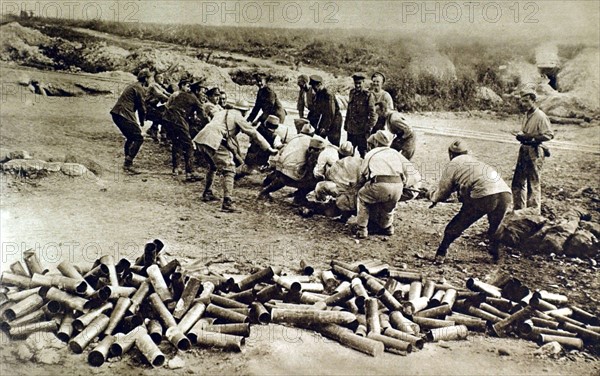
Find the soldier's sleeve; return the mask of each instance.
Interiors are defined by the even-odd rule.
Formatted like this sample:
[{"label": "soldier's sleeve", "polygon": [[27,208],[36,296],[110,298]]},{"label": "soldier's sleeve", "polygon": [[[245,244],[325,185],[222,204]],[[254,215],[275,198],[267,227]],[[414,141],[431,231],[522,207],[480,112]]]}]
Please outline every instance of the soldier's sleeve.
[{"label": "soldier's sleeve", "polygon": [[451,161],[446,167],[443,172],[437,187],[431,194],[431,201],[435,203],[444,201],[449,198],[453,191],[455,187],[454,182],[454,174],[456,167]]},{"label": "soldier's sleeve", "polygon": [[304,116],[304,107],[305,109],[304,96],[303,92],[300,88],[299,93],[299,94],[297,102],[297,109],[299,113],[300,118],[303,118]]},{"label": "soldier's sleeve", "polygon": [[368,113],[368,130],[370,134],[371,132],[375,126],[378,119],[378,117],[375,111],[375,99],[373,94],[369,92],[368,97],[368,104],[369,108]]},{"label": "soldier's sleeve", "polygon": [[320,123],[319,128],[328,132],[332,124],[335,114],[335,110],[336,102],[335,96],[328,92],[326,98],[327,100],[326,105],[322,114],[321,122]]},{"label": "soldier's sleeve", "polygon": [[254,107],[252,109],[250,114],[248,115],[247,120],[249,122],[253,122],[258,114],[263,105],[264,102],[261,93],[260,89],[257,95],[257,96]]},{"label": "soldier's sleeve", "polygon": [[546,114],[540,111],[540,116],[536,120],[537,124],[538,134],[534,137],[535,141],[540,142],[548,141],[553,139],[554,137],[553,131],[551,130],[550,125],[551,125],[549,119]]},{"label": "soldier's sleeve", "polygon": [[252,125],[244,119],[242,115],[238,112],[235,117],[235,124],[239,127],[241,132],[245,133],[247,135],[260,146],[262,150],[267,150],[271,148],[270,144],[266,140]]},{"label": "soldier's sleeve", "polygon": [[146,114],[145,93],[144,91],[139,89],[140,88],[136,88],[135,92],[136,100],[135,98],[136,103],[136,107],[141,126],[143,126],[146,118]]},{"label": "soldier's sleeve", "polygon": [[344,128],[347,132],[348,129],[348,126],[352,117],[352,113],[354,105],[353,104],[353,93],[354,92],[350,91],[348,104],[347,107],[346,116],[344,122]]}]

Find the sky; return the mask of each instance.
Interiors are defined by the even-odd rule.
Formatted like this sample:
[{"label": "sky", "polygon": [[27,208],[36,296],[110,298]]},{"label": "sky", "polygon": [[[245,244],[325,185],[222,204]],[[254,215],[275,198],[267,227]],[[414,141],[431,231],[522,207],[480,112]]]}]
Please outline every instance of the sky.
[{"label": "sky", "polygon": [[499,33],[516,35],[523,34],[524,39],[528,34],[547,35],[555,38],[578,37],[599,41],[600,37],[600,0],[582,1],[468,1],[307,1],[220,1],[170,0],[66,0],[62,1],[2,0],[2,14],[11,13],[23,9],[51,17],[90,19],[97,18],[127,22],[145,22],[199,24],[211,26],[250,26],[296,28],[373,29],[389,34],[396,32],[419,33],[451,33],[463,37],[474,35],[495,37]]}]

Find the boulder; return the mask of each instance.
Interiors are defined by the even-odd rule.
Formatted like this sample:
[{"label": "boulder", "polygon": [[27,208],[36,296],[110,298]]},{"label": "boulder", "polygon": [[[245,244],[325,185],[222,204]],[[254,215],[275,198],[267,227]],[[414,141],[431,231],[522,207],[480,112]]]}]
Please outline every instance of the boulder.
[{"label": "boulder", "polygon": [[86,167],[80,164],[74,163],[64,163],[61,167],[61,171],[66,175],[73,177],[77,177],[85,175],[93,175],[93,173],[89,171]]},{"label": "boulder", "polygon": [[47,162],[42,160],[28,159],[13,159],[1,165],[4,172],[15,173],[21,175],[27,176],[36,174],[40,172],[46,171],[47,166]]},{"label": "boulder", "polygon": [[578,230],[570,237],[567,240],[564,244],[563,249],[564,254],[569,257],[576,257],[583,258],[596,256],[600,250],[600,244],[597,237],[593,235],[590,231],[584,230]]},{"label": "boulder", "polygon": [[501,104],[504,102],[502,98],[491,89],[487,87],[478,87],[475,95],[476,95],[477,100],[490,104],[497,105]]}]

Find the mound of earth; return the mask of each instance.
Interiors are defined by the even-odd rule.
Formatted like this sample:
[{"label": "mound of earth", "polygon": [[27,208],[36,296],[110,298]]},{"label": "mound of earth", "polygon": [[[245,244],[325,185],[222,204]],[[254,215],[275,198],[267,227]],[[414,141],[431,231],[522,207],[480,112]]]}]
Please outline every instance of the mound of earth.
[{"label": "mound of earth", "polygon": [[591,48],[587,48],[582,51],[574,58],[565,63],[563,69],[559,72],[558,77],[559,87],[562,92],[571,94],[592,111],[598,111],[600,107],[600,72],[598,68],[600,65],[600,50]]},{"label": "mound of earth", "polygon": [[0,60],[5,61],[13,61],[24,64],[40,66],[51,66],[53,62],[51,58],[45,56],[39,46],[50,42],[51,38],[34,29],[24,27],[15,21],[7,24],[0,26]]}]

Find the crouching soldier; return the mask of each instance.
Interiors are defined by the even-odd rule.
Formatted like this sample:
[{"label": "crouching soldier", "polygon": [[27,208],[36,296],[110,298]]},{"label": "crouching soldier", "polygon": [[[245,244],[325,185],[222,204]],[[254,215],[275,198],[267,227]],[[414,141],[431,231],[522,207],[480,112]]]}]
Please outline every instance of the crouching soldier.
[{"label": "crouching soldier", "polygon": [[431,192],[430,198],[433,203],[432,207],[439,202],[445,201],[454,191],[458,191],[459,199],[463,204],[459,212],[445,228],[444,237],[438,248],[434,263],[438,265],[443,264],[448,249],[451,243],[460,236],[463,232],[486,214],[489,222],[488,236],[490,240],[490,247],[489,251],[493,257],[496,263],[500,258],[496,233],[505,215],[512,203],[511,190],[495,169],[468,154],[468,149],[464,142],[456,140],[448,148],[450,162],[445,169],[437,189]]},{"label": "crouching soldier", "polygon": [[403,170],[403,160],[397,151],[390,147],[394,136],[388,131],[380,130],[367,140],[369,151],[365,156],[361,166],[361,175],[358,184],[359,188],[357,202],[357,218],[355,234],[358,238],[367,238],[369,233],[368,226],[371,220],[373,225],[377,225],[384,235],[393,235],[394,231],[393,222],[395,208],[402,195],[406,177]]},{"label": "crouching soldier", "polygon": [[233,204],[232,198],[236,163],[241,164],[241,156],[236,136],[240,131],[246,134],[263,149],[273,154],[277,153],[276,149],[270,147],[269,143],[258,133],[254,127],[243,118],[249,107],[247,101],[241,100],[234,105],[233,109],[217,112],[212,120],[199,132],[194,141],[209,164],[209,169],[207,173],[202,201],[212,201],[217,200],[212,191],[212,186],[215,174],[218,170],[222,175],[223,196],[222,211],[227,212],[233,212],[237,211]]}]

